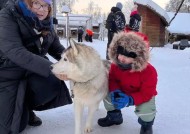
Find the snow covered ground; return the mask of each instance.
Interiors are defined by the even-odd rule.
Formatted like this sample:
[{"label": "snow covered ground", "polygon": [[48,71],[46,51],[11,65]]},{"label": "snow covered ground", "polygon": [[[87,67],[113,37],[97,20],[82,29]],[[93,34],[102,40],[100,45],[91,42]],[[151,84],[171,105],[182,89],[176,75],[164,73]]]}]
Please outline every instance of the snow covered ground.
[{"label": "snow covered ground", "polygon": [[[171,45],[167,45],[162,48],[153,48],[151,51],[151,60],[150,62],[154,65],[158,72],[159,79],[157,88],[158,94],[156,98],[157,114],[153,128],[154,128],[154,134],[190,134],[190,49],[180,50],[176,50],[172,49]],[[39,117],[43,120],[42,126],[38,127],[27,127],[25,131],[21,134],[74,134],[74,121],[73,104],[58,108],[41,112],[36,112]],[[100,118],[106,116],[106,111],[104,107],[102,102],[99,109],[96,113],[94,120],[94,128],[92,134],[139,134],[140,125],[137,122],[137,118],[134,112],[134,107],[126,108],[122,110],[124,121],[122,125],[105,128],[98,126],[97,121]],[[106,45],[107,41],[94,40],[93,43],[85,42],[85,44],[89,45],[96,49],[100,54],[103,59],[105,59]],[[66,40],[62,40],[62,44],[66,44]],[[87,111],[85,111],[84,118],[86,117]]]}]

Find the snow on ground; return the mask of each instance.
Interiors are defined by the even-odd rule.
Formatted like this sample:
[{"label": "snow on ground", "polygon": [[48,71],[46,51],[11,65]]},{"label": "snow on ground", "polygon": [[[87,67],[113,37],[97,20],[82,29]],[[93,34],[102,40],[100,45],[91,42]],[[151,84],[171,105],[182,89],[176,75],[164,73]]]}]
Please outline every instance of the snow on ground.
[{"label": "snow on ground", "polygon": [[[157,114],[153,128],[154,128],[154,134],[190,134],[190,49],[180,50],[176,50],[172,49],[171,45],[167,45],[162,48],[153,48],[151,51],[151,60],[150,62],[154,65],[158,72],[158,84],[157,88],[158,94],[156,98]],[[41,112],[36,112],[38,116],[42,119],[43,123],[41,127],[27,127],[25,131],[21,134],[74,134],[74,121],[73,104],[58,108]],[[126,108],[122,110],[124,121],[122,125],[105,128],[98,126],[97,121],[100,118],[105,116],[106,112],[102,102],[99,109],[96,113],[94,120],[94,128],[92,134],[139,134],[140,125],[137,122],[137,118],[134,112],[134,108],[133,106]],[[91,46],[97,50],[103,59],[105,59],[106,53],[105,55],[107,41],[93,40],[93,43],[85,42],[84,43]],[[66,44],[66,40],[62,40],[62,44]],[[87,112],[86,110],[83,118],[85,119]]]}]

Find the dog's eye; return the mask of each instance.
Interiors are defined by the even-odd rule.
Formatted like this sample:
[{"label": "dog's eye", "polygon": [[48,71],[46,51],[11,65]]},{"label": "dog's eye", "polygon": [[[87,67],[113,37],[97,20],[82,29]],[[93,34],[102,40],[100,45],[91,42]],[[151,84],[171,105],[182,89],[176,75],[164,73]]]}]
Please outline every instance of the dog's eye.
[{"label": "dog's eye", "polygon": [[62,60],[67,61],[67,59],[65,58]]}]

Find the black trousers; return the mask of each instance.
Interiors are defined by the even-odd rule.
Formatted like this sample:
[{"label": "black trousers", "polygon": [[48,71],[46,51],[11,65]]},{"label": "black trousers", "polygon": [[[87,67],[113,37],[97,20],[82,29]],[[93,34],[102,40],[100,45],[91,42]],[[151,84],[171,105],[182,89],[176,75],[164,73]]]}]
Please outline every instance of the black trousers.
[{"label": "black trousers", "polygon": [[88,35],[89,37],[89,42],[93,42],[92,39],[92,35]]},{"label": "black trousers", "polygon": [[88,42],[89,41],[89,37],[87,33],[85,36],[85,40]]},{"label": "black trousers", "polygon": [[82,35],[83,34],[78,34],[78,42],[83,42]]},{"label": "black trousers", "polygon": [[108,40],[106,54],[106,59],[109,60],[108,51],[110,44],[114,35],[114,32],[108,31]]}]

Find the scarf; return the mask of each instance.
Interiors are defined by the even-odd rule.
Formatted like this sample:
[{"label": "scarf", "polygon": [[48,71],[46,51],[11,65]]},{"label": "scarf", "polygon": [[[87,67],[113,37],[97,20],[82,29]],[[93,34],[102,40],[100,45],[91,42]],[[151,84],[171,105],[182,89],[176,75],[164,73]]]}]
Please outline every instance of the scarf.
[{"label": "scarf", "polygon": [[39,20],[37,16],[29,9],[28,9],[26,4],[21,0],[19,0],[18,5],[21,10],[23,15],[25,19],[29,24],[30,25],[34,28],[38,30],[39,32],[44,31],[52,31],[53,27],[53,22],[52,24],[53,19],[51,17],[47,17],[47,18],[43,20]]},{"label": "scarf", "polygon": [[125,64],[119,63],[116,65],[120,66],[118,67],[124,70],[131,70],[132,68],[132,64]]},{"label": "scarf", "polygon": [[124,64],[120,62],[119,63],[118,59],[116,63],[119,67],[120,68],[124,70],[131,70],[132,68],[132,63],[130,64]]}]

